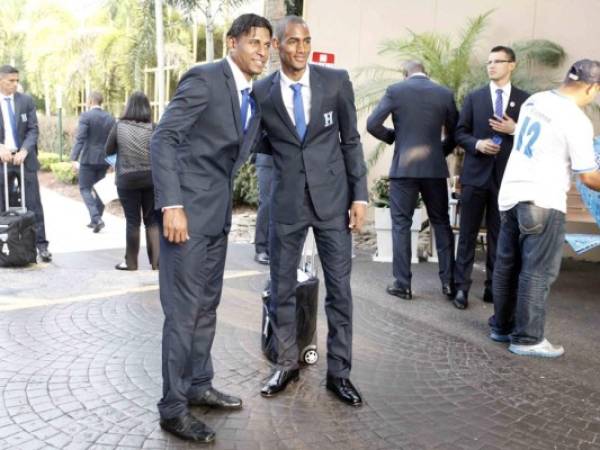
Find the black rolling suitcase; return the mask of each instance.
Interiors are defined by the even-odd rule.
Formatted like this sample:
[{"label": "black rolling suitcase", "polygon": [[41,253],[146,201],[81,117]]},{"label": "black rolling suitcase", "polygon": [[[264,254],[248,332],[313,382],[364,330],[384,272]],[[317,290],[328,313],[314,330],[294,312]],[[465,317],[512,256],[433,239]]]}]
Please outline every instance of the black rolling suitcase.
[{"label": "black rolling suitcase", "polygon": [[[299,362],[311,365],[316,363],[319,357],[316,344],[317,335],[316,328],[317,322],[319,281],[316,270],[315,261],[315,246],[313,240],[311,255],[307,255],[306,246],[302,256],[301,266],[298,270],[298,283],[296,287],[296,310],[297,332],[297,343],[299,351]],[[276,362],[278,353],[269,314],[271,309],[270,282],[262,293],[263,308],[261,342],[262,351],[271,362]]]},{"label": "black rolling suitcase", "polygon": [[20,206],[16,207],[10,207],[10,201],[7,164],[4,162],[4,193],[5,211],[0,212],[0,267],[20,267],[36,262],[37,252],[36,248],[35,215],[32,211],[27,211],[26,207],[25,196],[24,164],[20,165]]}]

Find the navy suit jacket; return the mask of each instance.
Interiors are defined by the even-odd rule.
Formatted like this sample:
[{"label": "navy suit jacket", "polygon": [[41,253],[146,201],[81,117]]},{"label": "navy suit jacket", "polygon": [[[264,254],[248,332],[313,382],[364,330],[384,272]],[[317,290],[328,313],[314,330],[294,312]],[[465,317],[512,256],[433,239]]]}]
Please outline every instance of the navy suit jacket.
[{"label": "navy suit jacket", "polygon": [[354,200],[368,200],[365,161],[358,131],[353,89],[346,71],[310,65],[311,104],[310,119],[305,137],[301,140],[283,102],[280,84],[280,72],[277,71],[256,83],[254,91],[262,111],[262,125],[264,133],[264,144],[273,153],[273,179],[271,213],[276,222],[291,224],[300,221],[305,197],[304,192],[307,187],[317,216],[321,220],[328,220],[346,213]]},{"label": "navy suit jacket", "polygon": [[105,159],[106,155],[105,150],[105,145],[109,134],[115,122],[115,120],[111,114],[99,108],[92,108],[80,115],[78,129],[75,142],[71,152],[71,160],[74,161],[80,160],[80,164],[85,164],[102,165],[106,164]]},{"label": "navy suit jacket", "polygon": [[[431,81],[427,76],[416,75],[403,81],[389,86],[384,96],[367,120],[367,131],[378,139],[390,144],[395,144],[393,159],[389,174],[390,178],[447,178],[449,174],[445,158],[454,148],[454,133],[458,115],[452,91]],[[394,129],[386,128],[383,124],[391,112]],[[442,141],[442,128],[445,129],[446,138]]]},{"label": "navy suit jacket", "polygon": [[254,109],[246,133],[242,129],[239,99],[232,71],[227,61],[224,59],[218,62],[200,65],[192,68],[181,78],[174,96],[157,126],[150,143],[152,170],[155,192],[155,208],[160,209],[166,206],[182,205],[187,213],[188,229],[191,236],[215,236],[230,230],[233,182],[237,170],[247,158],[256,139],[260,117],[259,107]]},{"label": "navy suit jacket", "polygon": [[[493,131],[489,124],[489,120],[494,114],[494,109],[490,92],[489,84],[469,93],[466,97],[460,114],[455,136],[456,143],[465,150],[465,157],[461,177],[461,184],[484,188],[492,186],[499,188],[513,144],[513,136]],[[529,96],[527,92],[520,90],[513,85],[505,113],[517,123],[521,106]],[[477,140],[490,138],[495,134],[502,136],[501,151],[496,155],[485,155],[475,148]]]},{"label": "navy suit jacket", "polygon": [[[15,116],[17,123],[17,131],[20,149],[26,149],[28,154],[24,162],[26,172],[36,172],[40,168],[37,156],[38,124],[35,106],[32,98],[28,95],[16,92],[14,95],[14,102]],[[0,114],[0,143],[4,143],[5,135],[5,127],[10,127],[10,124],[4,124],[2,114]],[[0,173],[4,172],[2,164],[0,169]]]}]

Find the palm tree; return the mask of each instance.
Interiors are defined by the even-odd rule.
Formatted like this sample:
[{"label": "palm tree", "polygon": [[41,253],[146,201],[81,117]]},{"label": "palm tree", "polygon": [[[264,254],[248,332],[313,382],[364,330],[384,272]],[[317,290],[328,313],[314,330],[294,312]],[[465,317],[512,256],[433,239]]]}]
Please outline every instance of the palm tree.
[{"label": "palm tree", "polygon": [[[416,33],[410,30],[408,38],[385,40],[381,46],[380,54],[390,55],[400,64],[396,67],[372,66],[358,69],[354,77],[357,81],[356,102],[359,115],[363,116],[369,113],[381,98],[387,86],[402,79],[401,63],[407,60],[414,59],[422,61],[432,79],[449,88],[455,93],[457,103],[460,107],[466,94],[476,86],[484,84],[487,80],[483,62],[476,61],[473,54],[481,34],[488,24],[493,9],[468,20],[455,44],[451,36],[433,32]],[[556,82],[549,75],[548,69],[558,68],[564,61],[566,54],[562,47],[548,40],[527,40],[513,43],[519,64],[513,76],[514,83],[532,93],[547,88]],[[368,160],[369,167],[373,166],[386,148],[386,144],[379,143]]]}]

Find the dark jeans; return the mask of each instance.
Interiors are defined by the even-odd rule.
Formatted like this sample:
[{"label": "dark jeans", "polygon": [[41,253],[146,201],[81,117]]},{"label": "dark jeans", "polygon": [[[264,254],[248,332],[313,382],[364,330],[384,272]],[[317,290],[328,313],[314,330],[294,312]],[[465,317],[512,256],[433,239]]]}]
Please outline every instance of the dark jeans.
[{"label": "dark jeans", "polygon": [[494,330],[501,334],[511,334],[511,343],[529,345],[538,343],[543,340],[547,297],[551,285],[559,273],[565,232],[565,215],[557,210],[538,207],[529,202],[521,202],[511,209],[502,213],[501,227],[497,251],[497,257],[494,271],[493,288],[495,319]]},{"label": "dark jeans", "polygon": [[256,253],[268,253],[269,225],[271,188],[273,175],[272,160],[272,155],[260,154],[256,154],[256,160],[255,164],[258,182],[258,190],[259,194],[255,233],[255,249]]},{"label": "dark jeans", "polygon": [[149,261],[153,269],[158,268],[159,250],[159,232],[156,214],[154,212],[154,191],[152,186],[147,188],[131,189],[118,188],[117,190],[124,212],[126,220],[126,248],[125,261],[128,268],[133,269],[137,269],[138,265],[138,256],[140,244],[140,226],[143,219],[146,231],[147,249]]},{"label": "dark jeans", "polygon": [[450,225],[448,211],[448,193],[446,179],[436,178],[432,179],[416,178],[391,178],[390,183],[390,202],[392,222],[393,256],[393,275],[397,284],[405,288],[411,288],[411,229],[413,213],[416,207],[419,193],[421,193],[436,240],[439,262],[439,276],[442,284],[452,283],[454,267],[454,237]]},{"label": "dark jeans", "polygon": [[486,277],[485,284],[486,288],[491,288],[492,284],[497,242],[500,226],[500,216],[498,208],[498,187],[494,185],[485,188],[463,185],[460,200],[460,229],[456,260],[454,277],[456,288],[468,292],[472,282],[471,277],[475,256],[477,238],[485,212],[486,240],[487,244],[486,261]]},{"label": "dark jeans", "polygon": [[[47,249],[48,245],[48,241],[46,240],[44,214],[41,200],[39,184],[36,172],[25,171],[24,177],[25,179],[25,205],[28,210],[35,213],[36,245],[39,250]],[[0,211],[5,211],[4,186],[4,175],[3,170],[0,170],[0,191],[3,195],[0,195]],[[20,185],[20,173],[10,170],[7,173],[9,186],[12,186],[16,177]],[[15,206],[12,202],[10,206]],[[11,202],[13,201],[9,198]]]},{"label": "dark jeans", "polygon": [[104,205],[94,188],[94,185],[105,177],[107,169],[107,165],[80,164],[79,169],[79,187],[82,198],[89,212],[91,222],[96,223],[101,219],[104,209]]}]

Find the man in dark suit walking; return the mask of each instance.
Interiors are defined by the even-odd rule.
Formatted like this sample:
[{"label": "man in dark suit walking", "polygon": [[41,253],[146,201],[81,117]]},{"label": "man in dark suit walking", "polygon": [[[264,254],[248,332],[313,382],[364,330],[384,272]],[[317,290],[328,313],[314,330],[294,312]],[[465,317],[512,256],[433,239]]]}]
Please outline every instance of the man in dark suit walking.
[{"label": "man in dark suit walking", "polygon": [[460,201],[460,231],[455,270],[455,281],[457,292],[453,304],[459,309],[467,308],[477,238],[484,213],[487,237],[486,279],[483,298],[485,302],[493,303],[492,286],[492,277],[500,224],[500,217],[498,207],[498,193],[502,178],[513,144],[513,135],[521,106],[530,94],[511,85],[511,75],[516,66],[515,53],[510,47],[496,46],[491,50],[487,63],[487,70],[490,83],[468,94],[464,102],[460,115],[455,136],[457,144],[465,150],[465,157],[460,181],[462,186]]},{"label": "man in dark suit walking", "polygon": [[270,209],[270,202],[273,173],[272,155],[262,151],[255,153],[255,164],[258,183],[258,191],[259,197],[256,221],[255,234],[255,261],[264,265],[269,265],[269,231]]},{"label": "man in dark suit walking", "polygon": [[184,74],[154,134],[150,145],[157,209],[162,210],[162,236],[160,252],[160,298],[165,317],[162,346],[163,397],[158,404],[161,428],[186,440],[211,442],[216,433],[189,412],[189,406],[205,406],[229,409],[242,408],[242,399],[219,392],[212,386],[213,372],[211,349],[215,333],[217,307],[221,298],[228,234],[231,223],[232,188],[236,170],[248,156],[258,131],[260,113],[252,96],[252,77],[262,72],[268,59],[272,31],[270,23],[261,16],[246,14],[235,19],[227,33],[228,57],[218,62],[196,66]]},{"label": "man in dark suit walking", "polygon": [[90,215],[90,222],[87,227],[92,228],[94,233],[98,233],[105,225],[102,219],[104,204],[95,190],[94,185],[105,177],[108,166],[105,160],[106,154],[104,148],[111,129],[115,121],[112,115],[102,109],[103,98],[100,92],[91,92],[89,100],[89,110],[81,114],[79,122],[75,144],[71,152],[71,159],[75,167],[79,172],[79,186],[81,195]]},{"label": "man in dark suit walking", "polygon": [[[30,96],[17,92],[19,80],[19,70],[9,65],[2,65],[0,69],[0,106],[2,113],[0,117],[0,160],[8,165],[7,175],[9,186],[13,185],[15,178],[20,179],[18,166],[24,163],[25,201],[27,209],[35,213],[36,245],[41,260],[45,262],[51,262],[52,256],[48,249],[48,243],[45,232],[44,215],[40,194],[37,172],[40,166],[37,155],[38,125],[35,106],[33,100]],[[4,166],[0,170],[0,198],[0,210],[4,211]]]},{"label": "man in dark suit walking", "polygon": [[264,397],[271,397],[299,378],[298,353],[296,338],[296,299],[297,269],[308,227],[313,228],[327,289],[325,304],[329,330],[327,341],[327,388],[343,401],[357,407],[362,404],[361,396],[350,381],[352,338],[352,300],[350,284],[351,262],[351,230],[360,230],[364,219],[367,199],[366,170],[360,137],[356,127],[356,113],[353,90],[347,72],[307,64],[312,40],[307,24],[300,17],[288,16],[278,24],[274,45],[280,55],[281,69],[256,83],[256,97],[262,108],[262,124],[273,155],[273,178],[271,210],[270,262],[271,294],[275,309],[272,320],[279,353],[276,368],[260,392]]},{"label": "man in dark suit walking", "polygon": [[[412,299],[411,282],[411,226],[413,213],[421,193],[435,235],[439,261],[439,273],[443,293],[452,298],[454,294],[453,280],[454,260],[453,234],[449,223],[447,178],[449,174],[445,158],[454,148],[454,133],[458,115],[452,91],[433,82],[428,78],[421,62],[408,61],[404,68],[406,80],[389,86],[382,99],[368,119],[367,130],[375,137],[391,145],[395,142],[394,155],[389,173],[390,181],[390,203],[393,227],[393,269],[394,283],[387,288],[388,293],[407,300]],[[383,123],[391,112],[394,129],[386,128]],[[442,132],[447,137],[441,140]]]}]

